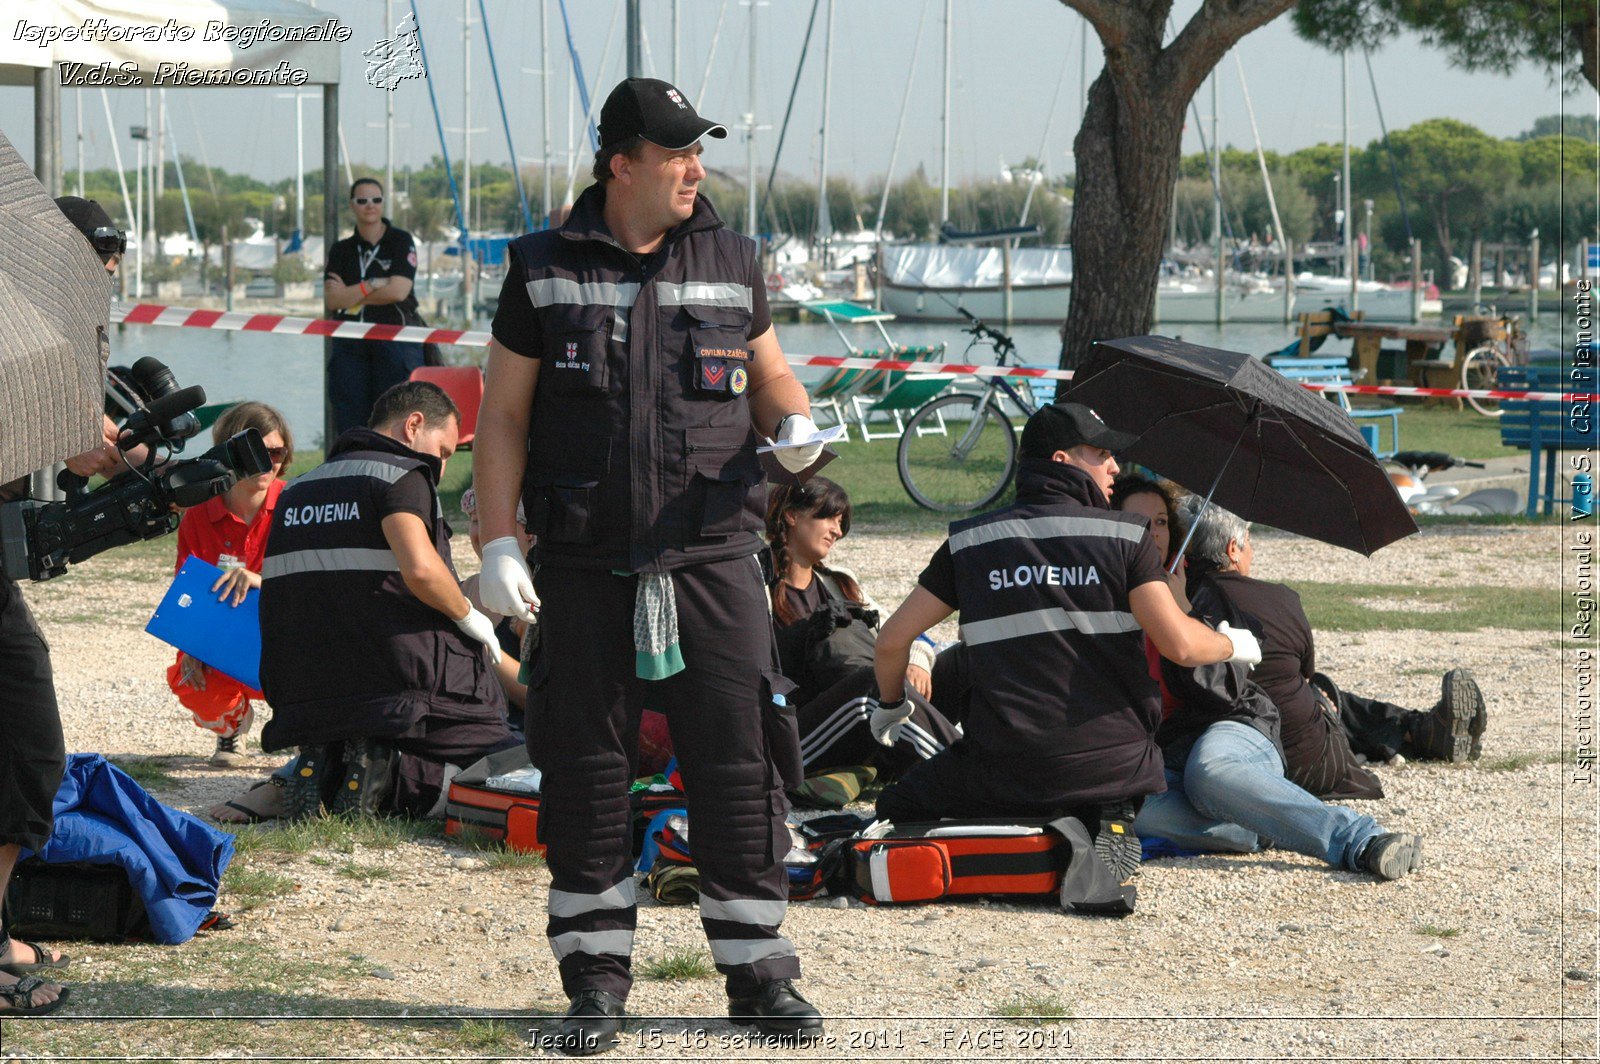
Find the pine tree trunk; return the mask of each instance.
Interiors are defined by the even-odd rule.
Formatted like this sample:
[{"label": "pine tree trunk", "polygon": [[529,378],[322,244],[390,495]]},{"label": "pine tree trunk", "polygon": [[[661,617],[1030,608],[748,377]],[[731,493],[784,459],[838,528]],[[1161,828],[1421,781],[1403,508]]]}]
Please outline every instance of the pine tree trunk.
[{"label": "pine tree trunk", "polygon": [[1072,223],[1073,281],[1068,317],[1062,331],[1061,367],[1071,369],[1087,356],[1094,341],[1148,333],[1151,324],[1154,294],[1166,239],[1177,172],[1185,111],[1193,94],[1229,48],[1248,33],[1286,11],[1295,0],[1206,0],[1170,41],[1166,31],[1173,0],[1061,0],[1089,20],[1103,44],[1106,66],[1092,87],[1075,148],[1077,169]]},{"label": "pine tree trunk", "polygon": [[1062,367],[1071,368],[1083,361],[1096,340],[1146,334],[1150,329],[1159,265],[1166,246],[1181,144],[1185,102],[1146,96],[1129,101],[1120,100],[1109,73],[1101,73],[1091,88],[1082,126],[1074,143],[1077,173],[1071,230],[1073,277],[1068,319],[1063,329]]}]

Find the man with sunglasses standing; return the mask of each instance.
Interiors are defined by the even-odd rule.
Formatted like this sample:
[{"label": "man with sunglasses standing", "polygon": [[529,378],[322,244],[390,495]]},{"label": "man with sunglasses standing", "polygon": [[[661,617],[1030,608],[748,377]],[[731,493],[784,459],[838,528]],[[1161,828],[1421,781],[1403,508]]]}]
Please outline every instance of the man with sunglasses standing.
[{"label": "man with sunglasses standing", "polygon": [[[418,257],[412,235],[392,225],[383,213],[385,195],[378,179],[362,177],[351,185],[350,202],[357,222],[352,235],[333,244],[327,254],[325,300],[329,313],[340,320],[401,326],[422,323],[413,289]],[[377,397],[424,364],[424,344],[335,337],[325,383],[333,410],[336,436],[352,428],[364,426]]]}]

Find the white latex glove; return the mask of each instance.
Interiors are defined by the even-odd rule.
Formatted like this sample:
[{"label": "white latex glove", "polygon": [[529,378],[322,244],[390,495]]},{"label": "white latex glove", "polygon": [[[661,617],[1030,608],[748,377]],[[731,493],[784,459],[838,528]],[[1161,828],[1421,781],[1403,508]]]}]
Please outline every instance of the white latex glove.
[{"label": "white latex glove", "polygon": [[886,703],[874,701],[869,720],[869,729],[878,743],[891,748],[898,740],[902,725],[912,717],[913,706],[908,698],[903,697],[896,702]]},{"label": "white latex glove", "polygon": [[479,588],[479,596],[484,606],[492,612],[530,622],[534,620],[533,613],[539,609],[540,603],[533,586],[531,573],[515,536],[503,536],[484,545]]},{"label": "white latex glove", "polygon": [[[823,444],[816,443],[807,446],[786,448],[772,452],[783,467],[790,472],[798,474],[816,461],[822,452]],[[806,438],[816,434],[819,430],[813,420],[805,415],[796,413],[787,416],[781,421],[779,434],[774,442],[781,444],[792,440]]]},{"label": "white latex glove", "polygon": [[1219,626],[1217,631],[1228,638],[1232,644],[1233,650],[1231,657],[1226,661],[1246,664],[1247,668],[1251,669],[1262,661],[1262,652],[1258,641],[1254,634],[1247,629],[1235,629],[1225,620]]},{"label": "white latex glove", "polygon": [[469,604],[468,614],[454,622],[463,634],[483,644],[489,651],[491,660],[495,665],[500,663],[502,655],[492,622],[482,613]]}]

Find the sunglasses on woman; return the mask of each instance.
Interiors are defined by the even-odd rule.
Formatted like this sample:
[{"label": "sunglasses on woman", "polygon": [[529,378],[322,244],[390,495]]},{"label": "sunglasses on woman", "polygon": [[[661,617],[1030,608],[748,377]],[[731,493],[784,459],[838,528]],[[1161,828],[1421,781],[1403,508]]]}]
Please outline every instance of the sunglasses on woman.
[{"label": "sunglasses on woman", "polygon": [[285,446],[278,446],[265,448],[269,458],[274,464],[281,465],[289,458],[289,449]]},{"label": "sunglasses on woman", "polygon": [[364,206],[371,204],[376,204],[381,205],[384,201],[384,197],[382,195],[369,197],[358,197],[353,200],[355,204]]}]

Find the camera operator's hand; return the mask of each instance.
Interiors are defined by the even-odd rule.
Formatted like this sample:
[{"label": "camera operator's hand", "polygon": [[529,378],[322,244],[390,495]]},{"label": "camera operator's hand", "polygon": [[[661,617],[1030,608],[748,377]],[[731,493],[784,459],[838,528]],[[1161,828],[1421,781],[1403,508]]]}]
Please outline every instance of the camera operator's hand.
[{"label": "camera operator's hand", "polygon": [[97,475],[111,476],[121,467],[122,461],[116,450],[116,443],[119,433],[118,426],[107,416],[102,414],[102,445],[96,448],[65,460],[65,464],[70,471],[79,476],[87,478]]},{"label": "camera operator's hand", "polygon": [[182,682],[194,689],[202,691],[206,689],[206,677],[207,667],[195,658],[180,652],[179,661],[180,674]]},{"label": "camera operator's hand", "polygon": [[249,590],[261,588],[261,580],[260,575],[241,567],[228,570],[213,584],[211,590],[219,593],[217,601],[226,601],[232,596],[231,606],[237,607],[244,602]]}]

